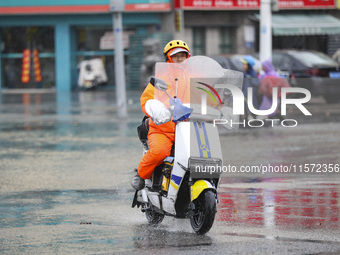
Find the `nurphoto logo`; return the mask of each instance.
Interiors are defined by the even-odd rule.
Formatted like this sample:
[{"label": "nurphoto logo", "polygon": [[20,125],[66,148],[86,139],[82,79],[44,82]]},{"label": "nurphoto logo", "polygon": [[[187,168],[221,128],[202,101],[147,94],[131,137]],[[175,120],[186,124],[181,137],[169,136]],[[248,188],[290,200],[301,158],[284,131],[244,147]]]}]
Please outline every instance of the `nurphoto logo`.
[{"label": "nurphoto logo", "polygon": [[[266,110],[259,110],[254,108],[252,95],[253,91],[252,87],[248,88],[247,99],[240,88],[234,85],[228,84],[217,84],[213,87],[215,88],[213,92],[215,92],[215,89],[228,89],[232,96],[233,105],[232,110],[233,115],[245,115],[245,101],[246,101],[250,112],[255,115],[260,116],[265,116],[270,114],[274,112],[279,102],[278,89],[277,87],[274,87],[272,91],[272,104],[270,108]],[[311,116],[312,114],[308,111],[304,105],[306,103],[311,99],[311,95],[310,91],[304,88],[292,87],[282,87],[281,90],[281,102],[280,100],[281,108],[280,108],[282,117],[283,116],[287,115],[287,105],[294,105],[306,116]],[[284,127],[295,127],[299,123],[294,119],[286,119],[282,120],[276,119],[254,119],[248,121],[248,127],[260,127],[264,126],[264,122],[270,122],[273,127],[275,122],[281,121],[281,125]],[[245,119],[241,122],[236,122],[231,119],[215,119],[213,122],[214,126],[219,125],[225,125],[227,124],[231,126],[236,125],[241,125],[245,126]],[[201,114],[205,115],[207,111],[207,101],[206,94],[202,94],[201,107]],[[287,95],[293,93],[299,93],[305,96],[301,98],[287,98]],[[208,94],[212,97],[212,93]]]}]

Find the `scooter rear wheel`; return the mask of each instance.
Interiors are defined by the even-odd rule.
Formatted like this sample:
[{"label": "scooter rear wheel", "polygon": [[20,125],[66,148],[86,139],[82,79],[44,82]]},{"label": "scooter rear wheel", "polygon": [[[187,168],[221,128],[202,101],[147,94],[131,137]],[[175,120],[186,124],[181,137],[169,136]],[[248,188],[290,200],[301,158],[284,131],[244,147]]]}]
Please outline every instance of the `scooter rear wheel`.
[{"label": "scooter rear wheel", "polygon": [[190,218],[191,225],[194,231],[198,234],[202,235],[208,232],[211,228],[213,224],[216,212],[216,202],[215,195],[210,189],[202,194],[195,200],[193,202],[195,205],[195,209],[194,214]]},{"label": "scooter rear wheel", "polygon": [[147,220],[150,224],[158,224],[162,222],[164,218],[165,215],[163,214],[158,213],[152,210],[149,210],[145,211],[145,213]]}]

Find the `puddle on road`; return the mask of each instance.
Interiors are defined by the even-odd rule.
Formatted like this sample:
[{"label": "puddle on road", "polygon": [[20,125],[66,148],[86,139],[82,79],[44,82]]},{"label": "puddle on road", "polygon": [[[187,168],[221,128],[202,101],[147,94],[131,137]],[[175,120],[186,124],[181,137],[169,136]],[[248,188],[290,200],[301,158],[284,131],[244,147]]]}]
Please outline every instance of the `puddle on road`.
[{"label": "puddle on road", "polygon": [[218,213],[215,220],[236,225],[259,226],[270,228],[299,229],[339,229],[340,201],[340,185],[339,180],[318,180],[297,178],[296,180],[288,179],[238,179],[228,180],[225,178],[219,188],[219,196]]},{"label": "puddle on road", "polygon": [[[199,236],[195,233],[176,231],[178,232],[168,231],[170,230],[165,228],[159,227],[150,227],[150,225],[140,225],[135,227],[135,232],[136,234],[133,238],[134,246],[138,249],[149,249],[171,247],[189,247],[193,246],[197,247],[202,246],[208,246],[213,243],[212,238],[208,236]],[[195,240],[195,243],[192,241]]]},{"label": "puddle on road", "polygon": [[0,195],[0,211],[1,219],[0,228],[17,228],[29,226],[66,224],[80,224],[85,222],[89,223],[89,221],[84,221],[82,214],[74,212],[69,214],[60,212],[49,214],[52,211],[59,211],[59,209],[68,205],[72,205],[72,207],[77,208],[77,205],[89,205],[95,203],[98,201],[107,201],[108,204],[118,200],[122,200],[123,196],[118,194],[118,190],[53,190],[51,191],[29,191],[17,193],[4,194]]},{"label": "puddle on road", "polygon": [[[98,253],[98,251],[109,251],[122,252],[143,250],[153,252],[159,250],[169,252],[173,249],[193,249],[193,251],[207,250],[212,246],[216,248],[220,242],[232,242],[228,237],[257,239],[266,239],[272,241],[279,241],[339,245],[339,242],[306,237],[302,239],[299,233],[306,231],[327,230],[337,231],[339,227],[339,183],[323,180],[321,182],[301,179],[294,185],[294,180],[286,179],[256,179],[235,178],[227,181],[223,180],[219,192],[220,201],[214,225],[209,234],[204,236],[198,236],[192,232],[188,219],[174,219],[167,216],[159,226],[148,225],[145,216],[139,209],[131,208],[133,193],[131,188],[125,189],[119,188],[113,189],[56,190],[17,192],[0,195],[0,226],[4,231],[4,237],[8,242],[7,251],[12,249],[24,252],[28,250],[45,253],[54,251],[71,253],[85,250],[89,253]],[[272,234],[272,229],[288,231],[292,229],[297,231],[298,238]],[[248,189],[242,185],[256,186]],[[308,183],[303,188],[299,183]],[[276,183],[278,188],[272,188]],[[257,228],[261,230],[257,235]]]},{"label": "puddle on road", "polygon": [[310,243],[327,244],[332,244],[339,245],[340,243],[340,242],[332,241],[315,240],[311,239],[303,239],[291,238],[281,237],[275,236],[277,237],[264,235],[254,234],[249,234],[231,233],[224,233],[222,234],[228,236],[245,237],[256,238],[272,240],[273,241],[277,241],[296,242]]}]

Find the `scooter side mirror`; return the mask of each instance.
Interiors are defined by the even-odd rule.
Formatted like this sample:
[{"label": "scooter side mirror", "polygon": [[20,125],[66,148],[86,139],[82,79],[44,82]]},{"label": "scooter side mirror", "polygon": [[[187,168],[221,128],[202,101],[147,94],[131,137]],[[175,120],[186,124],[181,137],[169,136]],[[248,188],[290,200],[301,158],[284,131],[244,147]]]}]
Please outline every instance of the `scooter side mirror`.
[{"label": "scooter side mirror", "polygon": [[164,80],[157,78],[153,76],[150,79],[150,83],[156,88],[162,91],[167,91],[168,87],[168,85]]}]

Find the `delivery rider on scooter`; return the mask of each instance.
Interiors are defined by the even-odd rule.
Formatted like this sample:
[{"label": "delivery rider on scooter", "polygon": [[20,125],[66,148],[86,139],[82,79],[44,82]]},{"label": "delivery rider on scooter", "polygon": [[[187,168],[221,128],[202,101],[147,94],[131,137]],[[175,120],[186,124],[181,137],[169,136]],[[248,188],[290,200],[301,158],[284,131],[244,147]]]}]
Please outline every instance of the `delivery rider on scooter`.
[{"label": "delivery rider on scooter", "polygon": [[[162,163],[164,158],[170,156],[172,147],[175,140],[175,124],[171,121],[157,126],[150,118],[149,123],[149,130],[148,134],[149,150],[145,153],[138,166],[137,173],[134,177],[131,184],[134,189],[139,190],[144,188],[146,179],[150,178],[155,168]],[[167,82],[169,86],[167,92],[172,97],[177,96],[183,103],[188,102],[190,95],[189,81],[185,79],[177,79],[176,76],[180,76],[180,73],[176,74],[175,68],[171,71],[169,67],[169,73],[163,77],[159,77]],[[166,44],[163,51],[165,59],[167,63],[180,63],[190,57],[190,51],[188,46],[183,40],[172,40]],[[142,111],[148,116],[150,117],[145,108],[147,103],[152,107],[151,100],[155,98],[155,93],[157,93],[153,85],[150,82],[145,89],[140,99]]]}]

